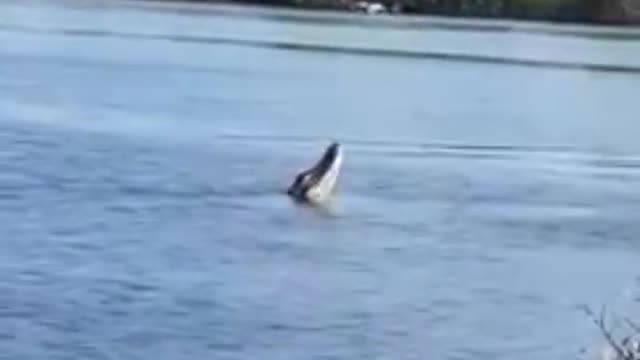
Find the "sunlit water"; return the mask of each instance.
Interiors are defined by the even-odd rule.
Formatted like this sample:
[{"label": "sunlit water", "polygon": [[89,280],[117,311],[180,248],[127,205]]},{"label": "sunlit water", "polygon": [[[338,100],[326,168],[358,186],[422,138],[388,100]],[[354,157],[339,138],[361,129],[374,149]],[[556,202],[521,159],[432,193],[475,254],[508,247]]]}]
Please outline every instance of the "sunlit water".
[{"label": "sunlit water", "polygon": [[[640,292],[640,126],[637,109],[640,84],[640,44],[634,31],[504,23],[514,31],[496,31],[491,23],[468,23],[471,30],[415,25],[416,19],[372,19],[350,16],[189,5],[17,2],[0,2],[0,358],[18,359],[568,359],[600,340],[595,329],[577,305],[607,305],[620,314],[637,315]],[[323,209],[314,209],[289,202],[283,191],[298,171],[311,165],[334,138],[344,144],[345,162],[337,197]]]}]

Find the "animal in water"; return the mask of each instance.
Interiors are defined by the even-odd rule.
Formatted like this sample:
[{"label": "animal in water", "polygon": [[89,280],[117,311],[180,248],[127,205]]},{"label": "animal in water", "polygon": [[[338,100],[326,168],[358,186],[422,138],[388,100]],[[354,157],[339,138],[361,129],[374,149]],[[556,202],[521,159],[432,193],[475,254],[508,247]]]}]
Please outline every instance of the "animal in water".
[{"label": "animal in water", "polygon": [[298,174],[287,190],[287,194],[294,199],[298,201],[316,205],[326,202],[334,190],[340,173],[343,157],[341,145],[336,142],[332,142],[325,150],[324,154],[320,159],[313,167]]}]

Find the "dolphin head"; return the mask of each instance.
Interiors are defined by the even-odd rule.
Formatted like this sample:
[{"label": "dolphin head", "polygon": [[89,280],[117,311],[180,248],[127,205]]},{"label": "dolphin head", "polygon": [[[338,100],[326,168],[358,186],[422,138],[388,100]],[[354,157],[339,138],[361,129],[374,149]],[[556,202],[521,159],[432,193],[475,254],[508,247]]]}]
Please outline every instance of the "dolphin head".
[{"label": "dolphin head", "polygon": [[311,168],[298,174],[293,182],[290,186],[287,192],[289,195],[298,200],[314,203],[320,203],[326,200],[333,190],[336,184],[342,163],[342,153],[341,146],[337,143],[333,142],[326,149],[320,160]]}]

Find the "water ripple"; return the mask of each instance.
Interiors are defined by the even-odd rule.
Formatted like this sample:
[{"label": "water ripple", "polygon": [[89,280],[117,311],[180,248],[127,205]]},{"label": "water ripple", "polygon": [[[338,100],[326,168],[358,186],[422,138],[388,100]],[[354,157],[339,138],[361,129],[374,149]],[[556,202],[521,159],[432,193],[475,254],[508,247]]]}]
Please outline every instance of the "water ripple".
[{"label": "water ripple", "polygon": [[336,54],[344,54],[358,56],[395,58],[410,60],[427,60],[448,61],[468,63],[485,63],[489,64],[585,71],[623,73],[634,75],[640,74],[640,67],[628,65],[621,65],[598,63],[587,63],[563,61],[543,60],[509,57],[455,53],[375,48],[351,47],[325,44],[261,40],[256,40],[237,38],[205,36],[201,35],[197,36],[170,34],[158,34],[123,32],[107,30],[83,29],[69,29],[55,28],[45,29],[13,25],[0,25],[0,30],[25,33],[48,34],[55,33],[67,36],[72,36],[96,38],[119,38],[133,40],[156,40],[215,45],[229,45],[246,47],[293,51],[314,52]]}]

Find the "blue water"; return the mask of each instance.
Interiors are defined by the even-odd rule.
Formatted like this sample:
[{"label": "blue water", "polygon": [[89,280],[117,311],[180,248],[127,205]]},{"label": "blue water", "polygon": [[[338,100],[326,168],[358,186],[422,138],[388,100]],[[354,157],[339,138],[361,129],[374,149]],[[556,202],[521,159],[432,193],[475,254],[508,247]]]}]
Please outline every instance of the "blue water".
[{"label": "blue water", "polygon": [[[578,305],[607,306],[620,314],[637,316],[640,299],[640,146],[637,141],[637,90],[640,85],[640,44],[634,31],[505,22],[511,31],[495,31],[495,22],[469,22],[471,30],[432,26],[421,29],[416,19],[370,18],[279,10],[172,4],[1,1],[0,15],[0,359],[571,359],[601,339]],[[345,163],[337,195],[325,209],[295,205],[282,193],[297,172],[315,161],[329,141],[336,139],[344,145]]]}]

